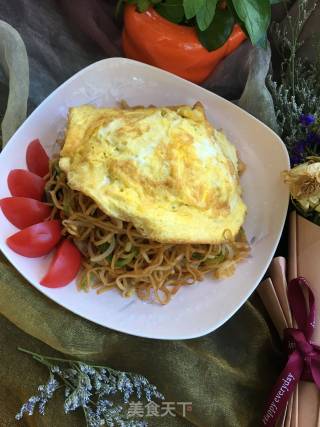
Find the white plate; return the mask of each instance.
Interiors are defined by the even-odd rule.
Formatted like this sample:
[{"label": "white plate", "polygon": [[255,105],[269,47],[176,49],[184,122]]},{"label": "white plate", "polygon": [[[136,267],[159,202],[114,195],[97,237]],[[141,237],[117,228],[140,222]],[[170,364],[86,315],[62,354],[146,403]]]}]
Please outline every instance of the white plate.
[{"label": "white plate", "polygon": [[101,106],[113,106],[119,101],[124,99],[131,105],[163,105],[202,102],[206,110],[209,119],[215,127],[222,128],[238,149],[247,169],[241,180],[248,209],[245,229],[252,246],[251,258],[240,264],[232,277],[218,282],[208,278],[201,283],[181,289],[171,302],[165,306],[142,302],[135,297],[124,299],[114,290],[99,296],[93,291],[89,293],[78,292],[74,283],[62,289],[48,289],[38,284],[49,263],[51,256],[35,259],[28,259],[16,254],[8,248],[5,242],[6,238],[17,231],[0,212],[0,247],[5,256],[33,286],[51,299],[80,316],[112,329],[143,337],[165,339],[184,339],[202,336],[218,328],[238,310],[259,283],[271,260],[282,232],[288,204],[288,188],[281,182],[280,173],[289,166],[287,150],[279,137],[266,126],[236,106],[220,97],[198,86],[159,69],[131,60],[120,58],[104,59],[89,66],[72,77],[52,93],[30,116],[16,132],[0,155],[0,198],[9,196],[6,177],[12,168],[26,168],[25,155],[27,145],[33,138],[39,138],[49,152],[52,148],[58,134],[64,128],[68,107],[89,103]]}]

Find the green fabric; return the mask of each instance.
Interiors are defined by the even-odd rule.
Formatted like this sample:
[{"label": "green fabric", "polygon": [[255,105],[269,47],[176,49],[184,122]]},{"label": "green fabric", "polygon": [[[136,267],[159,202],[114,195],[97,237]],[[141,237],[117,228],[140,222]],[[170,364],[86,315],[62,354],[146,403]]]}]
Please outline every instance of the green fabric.
[{"label": "green fabric", "polygon": [[[257,426],[264,402],[280,368],[277,354],[272,345],[269,327],[261,314],[262,308],[256,297],[245,304],[233,318],[217,331],[202,338],[184,341],[166,341],[143,339],[111,331],[80,318],[49,300],[24,280],[2,257],[0,263],[0,310],[2,314],[0,341],[1,360],[0,373],[0,426],[16,426],[14,416],[20,404],[35,392],[37,385],[45,381],[47,376],[46,368],[40,366],[28,356],[17,351],[18,346],[48,355],[54,355],[56,350],[75,358],[102,363],[115,368],[138,372],[148,377],[165,395],[167,401],[191,401],[194,407],[186,420],[180,417],[150,418],[150,426],[185,426],[194,425],[203,427],[222,426]],[[62,396],[51,401],[45,417],[38,416],[24,418],[25,425],[40,426],[85,426],[81,411],[77,416],[63,415]]]}]

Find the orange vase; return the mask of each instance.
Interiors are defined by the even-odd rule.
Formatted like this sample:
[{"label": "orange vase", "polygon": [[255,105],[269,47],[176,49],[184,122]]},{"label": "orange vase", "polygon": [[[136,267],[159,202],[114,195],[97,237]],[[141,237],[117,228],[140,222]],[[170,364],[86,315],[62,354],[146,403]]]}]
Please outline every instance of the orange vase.
[{"label": "orange vase", "polygon": [[122,43],[125,56],[163,69],[196,83],[201,83],[209,76],[221,60],[235,50],[247,37],[238,25],[235,26],[230,36],[222,47],[210,52],[202,45],[198,39],[195,28],[172,23],[161,16],[152,8],[142,14],[136,11],[135,5],[127,4],[125,8],[124,17],[124,27],[122,35]]}]

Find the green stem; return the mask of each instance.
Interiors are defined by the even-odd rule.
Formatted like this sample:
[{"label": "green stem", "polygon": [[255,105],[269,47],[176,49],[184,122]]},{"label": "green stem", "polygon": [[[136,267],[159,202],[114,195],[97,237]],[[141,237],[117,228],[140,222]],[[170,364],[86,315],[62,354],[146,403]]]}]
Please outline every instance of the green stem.
[{"label": "green stem", "polygon": [[[51,369],[52,365],[49,360],[59,361],[62,362],[72,364],[78,363],[82,363],[84,362],[66,359],[58,358],[43,356],[37,353],[18,347],[18,350],[27,354],[32,355],[32,357],[36,360]],[[63,380],[66,385],[73,390],[77,388],[74,384],[68,381],[68,380],[58,373],[59,377]],[[90,399],[90,403],[96,406],[96,403]],[[75,367],[79,374],[81,374],[81,372],[75,365]],[[102,366],[95,366],[93,367],[99,367],[104,368],[106,367]],[[111,371],[114,371],[112,369],[108,368],[105,369],[107,369]],[[94,365],[89,365],[92,366]],[[86,419],[87,421],[87,416]]]},{"label": "green stem", "polygon": [[44,359],[40,357],[36,356],[34,356],[32,357],[40,363],[48,367],[49,368],[53,367],[52,366],[52,364]]},{"label": "green stem", "polygon": [[89,426],[88,418],[86,408],[82,407],[83,409],[84,414],[87,427],[88,426]]},{"label": "green stem", "polygon": [[[76,388],[76,386],[65,378],[62,375],[58,374],[61,379],[62,379],[66,386],[67,386],[73,390],[77,389]],[[51,363],[46,361],[46,360],[41,358],[41,359],[36,356],[33,356],[34,359],[43,364],[49,368],[53,367]]]},{"label": "green stem", "polygon": [[[39,358],[44,359],[61,362],[66,363],[86,363],[86,362],[78,360],[69,359],[61,358],[56,357],[44,356],[40,354],[18,347],[18,350],[27,354],[28,354],[32,355],[35,359],[35,357]],[[105,366],[92,365],[89,366],[105,368],[103,367]]]},{"label": "green stem", "polygon": [[[68,359],[53,357],[48,356],[44,356],[42,355],[20,347],[18,347],[18,350],[27,354],[31,355],[37,360],[43,364],[42,360],[50,360],[65,363],[84,363],[90,365],[91,367],[98,368],[103,368],[108,370],[109,371],[114,373],[118,372],[113,369],[109,367],[100,365],[94,365],[88,362],[86,362],[79,360]],[[125,372],[123,373],[130,374],[129,372]]]}]

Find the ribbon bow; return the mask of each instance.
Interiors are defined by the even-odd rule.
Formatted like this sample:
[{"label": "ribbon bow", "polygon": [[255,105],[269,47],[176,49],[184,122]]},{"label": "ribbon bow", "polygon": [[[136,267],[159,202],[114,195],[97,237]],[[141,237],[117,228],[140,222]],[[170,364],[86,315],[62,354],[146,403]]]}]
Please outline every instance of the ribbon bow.
[{"label": "ribbon bow", "polygon": [[315,327],[315,301],[314,296],[305,278],[299,277],[290,282],[288,288],[288,299],[292,315],[297,324],[297,328],[287,328],[284,332],[284,342],[288,355],[287,363],[273,388],[262,419],[263,426],[271,427],[275,424],[279,416],[284,410],[287,403],[297,384],[300,380],[313,381],[320,390],[320,347],[315,345],[310,341]]}]

